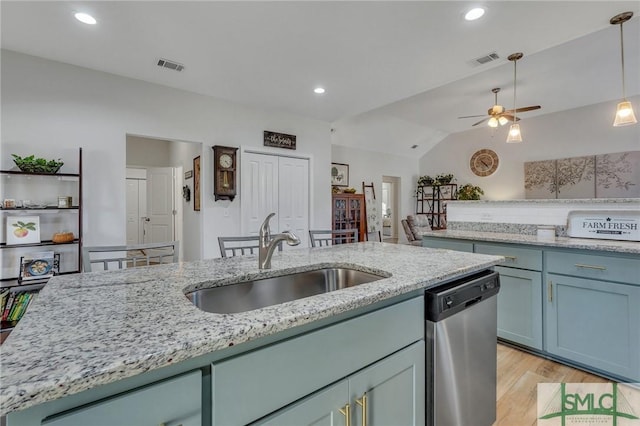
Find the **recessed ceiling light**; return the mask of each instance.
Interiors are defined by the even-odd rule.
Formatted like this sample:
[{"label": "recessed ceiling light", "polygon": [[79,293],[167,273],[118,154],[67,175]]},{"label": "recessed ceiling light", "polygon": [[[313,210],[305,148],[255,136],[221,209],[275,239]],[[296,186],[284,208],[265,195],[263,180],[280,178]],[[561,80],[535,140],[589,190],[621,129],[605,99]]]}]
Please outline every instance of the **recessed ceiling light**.
[{"label": "recessed ceiling light", "polygon": [[468,11],[465,15],[465,20],[470,21],[472,21],[478,19],[484,15],[486,9],[482,8],[478,7],[479,8],[474,8]]},{"label": "recessed ceiling light", "polygon": [[325,89],[321,87],[317,87],[314,89],[314,93],[319,94],[323,94],[325,93]]},{"label": "recessed ceiling light", "polygon": [[88,14],[86,13],[78,12],[74,14],[74,15],[77,20],[83,23],[90,25],[95,25],[97,22],[95,18]]}]

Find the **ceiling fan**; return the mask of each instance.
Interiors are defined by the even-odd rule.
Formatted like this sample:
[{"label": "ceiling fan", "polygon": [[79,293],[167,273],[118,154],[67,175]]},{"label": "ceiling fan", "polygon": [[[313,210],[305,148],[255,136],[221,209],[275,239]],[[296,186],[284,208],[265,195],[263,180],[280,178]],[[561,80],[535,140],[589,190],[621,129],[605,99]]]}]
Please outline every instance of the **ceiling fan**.
[{"label": "ceiling fan", "polygon": [[[491,90],[495,97],[494,106],[490,107],[487,112],[488,116],[473,124],[472,126],[476,126],[485,122],[488,121],[489,127],[496,127],[499,125],[504,125],[510,121],[518,121],[521,119],[513,116],[514,112],[517,113],[535,110],[542,108],[539,105],[507,110],[502,106],[498,104],[497,97],[501,89],[499,88],[494,88]],[[468,118],[484,117],[484,115],[473,115],[471,116],[464,116],[458,117],[459,119]]]}]

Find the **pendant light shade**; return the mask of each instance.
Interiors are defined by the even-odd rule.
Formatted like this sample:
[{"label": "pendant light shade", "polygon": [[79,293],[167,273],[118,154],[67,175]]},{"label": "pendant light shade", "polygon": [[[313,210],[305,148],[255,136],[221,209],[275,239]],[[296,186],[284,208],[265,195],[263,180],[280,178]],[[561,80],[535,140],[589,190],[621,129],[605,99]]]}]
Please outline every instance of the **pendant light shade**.
[{"label": "pendant light shade", "polygon": [[506,142],[509,143],[517,143],[522,142],[522,139],[519,124],[515,123],[510,126],[510,127],[508,135]]},{"label": "pendant light shade", "polygon": [[632,105],[629,101],[624,100],[618,104],[614,122],[613,126],[617,127],[627,125],[638,123],[634,113]]},{"label": "pendant light shade", "polygon": [[629,20],[633,16],[633,12],[629,11],[616,15],[610,19],[610,24],[615,25],[620,25],[621,62],[622,66],[622,84],[623,100],[618,104],[613,126],[615,127],[636,124],[637,120],[634,113],[632,105],[626,98],[625,91],[624,48],[623,41],[623,23]]},{"label": "pendant light shade", "polygon": [[517,124],[517,120],[516,113],[517,115],[516,100],[516,84],[517,74],[516,65],[517,61],[523,57],[523,53],[519,52],[518,53],[514,53],[508,56],[508,60],[512,61],[514,64],[514,87],[513,94],[514,92],[513,119],[513,123],[510,127],[506,142],[509,143],[518,143],[522,142],[522,138],[519,124]]}]

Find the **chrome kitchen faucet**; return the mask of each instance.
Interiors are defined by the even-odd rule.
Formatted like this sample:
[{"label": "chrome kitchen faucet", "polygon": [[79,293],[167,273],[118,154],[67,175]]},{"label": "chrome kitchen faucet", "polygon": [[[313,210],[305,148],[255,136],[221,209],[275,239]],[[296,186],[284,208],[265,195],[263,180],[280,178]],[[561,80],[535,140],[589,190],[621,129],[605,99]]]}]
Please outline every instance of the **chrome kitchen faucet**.
[{"label": "chrome kitchen faucet", "polygon": [[266,218],[260,227],[259,238],[259,269],[271,269],[271,258],[276,246],[282,241],[286,241],[288,245],[294,246],[300,244],[300,240],[292,231],[283,231],[282,233],[271,236],[269,224],[270,219],[276,214],[271,212]]}]

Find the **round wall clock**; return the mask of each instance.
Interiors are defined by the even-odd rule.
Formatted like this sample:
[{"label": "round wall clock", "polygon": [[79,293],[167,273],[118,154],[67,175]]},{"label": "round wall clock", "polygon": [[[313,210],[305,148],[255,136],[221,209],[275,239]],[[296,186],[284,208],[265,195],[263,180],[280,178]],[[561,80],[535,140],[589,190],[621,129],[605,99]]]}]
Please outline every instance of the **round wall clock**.
[{"label": "round wall clock", "polygon": [[473,154],[470,160],[470,168],[472,172],[478,176],[484,177],[488,176],[492,174],[497,170],[499,163],[499,159],[497,154],[493,150],[487,149],[481,149]]}]

